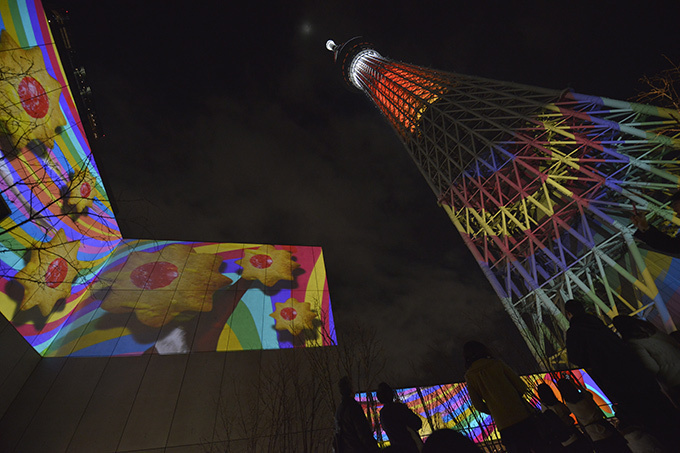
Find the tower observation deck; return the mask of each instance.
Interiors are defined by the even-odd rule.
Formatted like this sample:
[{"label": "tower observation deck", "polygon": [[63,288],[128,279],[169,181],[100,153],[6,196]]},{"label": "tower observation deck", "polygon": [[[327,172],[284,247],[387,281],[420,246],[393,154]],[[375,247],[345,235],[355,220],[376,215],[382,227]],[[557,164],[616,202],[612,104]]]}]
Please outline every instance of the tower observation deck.
[{"label": "tower observation deck", "polygon": [[679,280],[669,269],[680,264],[677,259],[638,247],[629,218],[635,210],[648,213],[649,221],[667,232],[679,229],[680,220],[669,206],[668,198],[680,185],[680,111],[575,93],[571,90],[554,90],[434,70],[387,59],[360,37],[341,44],[327,43],[349,88],[365,93],[399,135],[400,139],[488,279],[536,358],[543,362],[563,350],[563,339],[568,323],[563,313],[564,302],[575,297],[589,305],[607,323],[618,314],[637,314],[661,324],[669,331],[676,330],[671,312],[680,312]]}]

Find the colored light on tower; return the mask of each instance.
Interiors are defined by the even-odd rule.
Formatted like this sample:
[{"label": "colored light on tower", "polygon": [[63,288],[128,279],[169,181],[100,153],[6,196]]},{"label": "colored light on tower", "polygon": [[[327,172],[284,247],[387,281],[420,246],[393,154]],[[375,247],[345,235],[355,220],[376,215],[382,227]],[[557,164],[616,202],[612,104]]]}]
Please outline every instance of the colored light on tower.
[{"label": "colored light on tower", "polygon": [[675,326],[666,304],[680,301],[662,295],[660,273],[650,272],[647,255],[641,252],[633,239],[629,218],[634,208],[657,214],[653,221],[659,226],[680,226],[680,221],[664,201],[679,188],[680,172],[676,159],[680,144],[675,128],[680,112],[616,100],[438,71],[387,59],[361,38],[354,38],[340,45],[329,45],[348,85],[365,93],[393,126],[441,205],[451,219],[536,357],[542,360],[560,350],[567,322],[560,309],[565,299],[582,297],[607,321],[619,313],[640,313],[672,330]]}]

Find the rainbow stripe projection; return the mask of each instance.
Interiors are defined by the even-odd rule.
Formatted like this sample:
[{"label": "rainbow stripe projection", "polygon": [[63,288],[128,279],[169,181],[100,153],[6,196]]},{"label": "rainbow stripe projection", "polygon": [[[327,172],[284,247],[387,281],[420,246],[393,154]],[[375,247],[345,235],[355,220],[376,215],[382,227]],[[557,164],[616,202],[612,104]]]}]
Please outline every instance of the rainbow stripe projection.
[{"label": "rainbow stripe projection", "polygon": [[670,305],[677,304],[661,291],[632,235],[634,230],[629,219],[635,210],[648,213],[649,222],[661,227],[680,226],[680,220],[668,206],[668,196],[679,189],[680,111],[598,97],[442,72],[396,62],[380,55],[366,42],[356,38],[338,46],[331,42],[326,46],[333,51],[348,84],[365,92],[397,131],[403,143],[464,240],[536,357],[543,361],[561,351],[563,334],[568,324],[560,309],[566,299],[581,298],[607,322],[618,314],[636,314],[657,321],[669,331],[675,328]]},{"label": "rainbow stripe projection", "polygon": [[[116,251],[89,289],[77,302],[66,325],[62,328],[44,353],[50,356],[101,356],[141,354],[145,352],[178,353],[205,351],[232,351],[248,349],[271,349],[329,345],[335,342],[329,327],[333,325],[321,248],[217,243],[193,243],[170,241],[126,241]],[[32,332],[28,326],[23,336],[30,338]]]},{"label": "rainbow stripe projection", "polygon": [[0,219],[0,311],[42,356],[96,356],[186,353],[193,351],[228,351],[332,345],[336,343],[322,251],[317,247],[137,240],[122,238],[88,143],[40,1],[3,1],[0,6],[0,185],[6,215]]},{"label": "rainbow stripe projection", "polygon": [[[662,298],[666,301],[669,311],[674,319],[680,318],[680,258],[675,258],[656,252],[645,250],[641,250],[641,254],[644,260],[645,265],[654,281]],[[620,289],[623,283],[620,279],[619,275],[611,272],[611,281]],[[654,301],[647,296],[644,296],[643,303],[650,306]],[[656,321],[655,317],[650,317],[649,321]]]},{"label": "rainbow stripe projection", "polygon": [[32,330],[28,337],[37,350],[43,351],[56,334],[68,321],[69,315],[93,279],[122,239],[88,143],[44,13],[39,2],[8,1],[0,4],[0,70],[3,76],[0,86],[0,145],[3,156],[0,165],[0,192],[11,213],[0,222],[0,289],[0,311],[22,331]]},{"label": "rainbow stripe projection", "polygon": [[[423,425],[419,433],[424,440],[435,430],[447,428],[456,430],[464,434],[477,443],[493,444],[500,442],[500,436],[491,417],[474,409],[471,404],[465,383],[436,385],[431,387],[409,388],[396,390],[399,400],[404,403],[421,418]],[[581,387],[589,391],[598,405],[607,417],[612,417],[614,412],[610,401],[584,370],[573,370],[569,372],[570,378],[578,382]],[[368,419],[372,421],[374,434],[379,443],[389,440],[379,424],[379,412],[383,405],[378,402],[376,393],[357,393],[356,398],[361,404]],[[522,376],[529,387],[535,389],[539,383],[545,383],[552,387],[556,396],[560,395],[554,382],[560,378],[544,372],[544,374]],[[537,393],[533,392],[530,403],[537,408],[541,408]]]}]

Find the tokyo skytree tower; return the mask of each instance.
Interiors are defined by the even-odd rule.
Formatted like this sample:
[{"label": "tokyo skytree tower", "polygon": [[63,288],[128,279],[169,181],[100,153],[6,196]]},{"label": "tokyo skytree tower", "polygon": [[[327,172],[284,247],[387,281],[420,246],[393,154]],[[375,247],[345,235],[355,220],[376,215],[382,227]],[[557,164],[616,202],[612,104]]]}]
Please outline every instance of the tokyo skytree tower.
[{"label": "tokyo skytree tower", "polygon": [[563,333],[569,325],[562,311],[565,300],[580,298],[608,323],[618,314],[638,314],[663,324],[668,331],[676,330],[668,307],[676,303],[680,260],[638,247],[629,218],[635,210],[648,213],[649,222],[666,231],[678,230],[680,220],[669,206],[668,197],[680,188],[680,111],[575,93],[570,90],[553,90],[423,68],[385,58],[363,39],[357,37],[339,45],[327,43],[349,86],[365,93],[391,124],[498,295],[535,357],[541,361],[563,350]]}]

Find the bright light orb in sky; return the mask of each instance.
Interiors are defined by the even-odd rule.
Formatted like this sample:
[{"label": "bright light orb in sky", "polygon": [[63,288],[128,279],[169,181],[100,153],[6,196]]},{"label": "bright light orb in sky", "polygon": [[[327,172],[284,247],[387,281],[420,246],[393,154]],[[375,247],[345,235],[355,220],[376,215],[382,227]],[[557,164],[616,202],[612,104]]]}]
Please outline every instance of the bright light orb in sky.
[{"label": "bright light orb in sky", "polygon": [[301,35],[306,37],[311,35],[313,31],[313,27],[311,23],[309,21],[305,20],[300,26],[300,33]]}]

